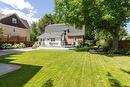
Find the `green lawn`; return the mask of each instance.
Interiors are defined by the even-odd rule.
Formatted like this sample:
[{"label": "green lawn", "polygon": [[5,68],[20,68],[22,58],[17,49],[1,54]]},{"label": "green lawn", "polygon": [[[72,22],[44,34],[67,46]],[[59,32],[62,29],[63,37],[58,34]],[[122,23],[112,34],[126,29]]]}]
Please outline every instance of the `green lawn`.
[{"label": "green lawn", "polygon": [[92,54],[85,52],[66,51],[62,51],[42,50],[41,51],[37,51],[22,53],[15,54],[11,55],[1,56],[0,58],[0,62],[4,63],[8,63],[17,64],[21,65],[23,67],[21,69],[8,74],[4,75],[0,77],[0,87],[130,87],[130,57],[124,56],[114,56],[110,57],[106,55]]}]

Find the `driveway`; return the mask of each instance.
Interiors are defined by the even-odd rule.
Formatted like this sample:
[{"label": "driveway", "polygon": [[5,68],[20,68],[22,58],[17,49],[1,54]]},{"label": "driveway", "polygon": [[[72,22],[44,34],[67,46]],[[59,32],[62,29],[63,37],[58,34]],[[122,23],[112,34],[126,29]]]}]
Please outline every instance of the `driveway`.
[{"label": "driveway", "polygon": [[32,49],[31,47],[29,48],[24,48],[16,49],[12,49],[0,50],[0,56],[9,54],[21,52],[33,51],[37,49]]}]

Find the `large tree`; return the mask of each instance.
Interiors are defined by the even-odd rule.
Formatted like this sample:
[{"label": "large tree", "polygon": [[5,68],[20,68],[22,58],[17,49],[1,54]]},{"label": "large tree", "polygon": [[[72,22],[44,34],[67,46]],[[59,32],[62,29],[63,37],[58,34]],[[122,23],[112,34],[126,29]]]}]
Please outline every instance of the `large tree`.
[{"label": "large tree", "polygon": [[113,41],[113,49],[117,50],[118,48],[119,33],[121,25],[122,26],[126,26],[124,25],[128,22],[127,20],[129,19],[130,15],[130,1],[128,0],[55,0],[55,7],[56,13],[63,17],[66,20],[64,21],[71,24],[75,24],[75,25],[80,27],[84,25],[86,26],[86,31],[89,32],[88,34],[92,34],[90,33],[98,30],[104,29],[108,32],[111,33]]},{"label": "large tree", "polygon": [[39,35],[38,30],[37,23],[33,22],[31,26],[31,33],[30,37],[32,42],[38,41],[37,40],[37,36]]},{"label": "large tree", "polygon": [[58,15],[54,14],[46,14],[39,20],[38,25],[39,32],[41,35],[44,31],[46,26],[50,24],[60,23],[64,22],[62,20]]}]

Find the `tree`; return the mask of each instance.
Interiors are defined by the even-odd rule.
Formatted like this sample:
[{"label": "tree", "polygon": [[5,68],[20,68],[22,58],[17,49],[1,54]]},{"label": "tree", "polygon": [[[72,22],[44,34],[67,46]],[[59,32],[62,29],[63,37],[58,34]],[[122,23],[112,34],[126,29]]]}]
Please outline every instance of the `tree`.
[{"label": "tree", "polygon": [[32,42],[38,41],[37,40],[37,36],[39,35],[38,30],[37,23],[33,22],[31,26],[31,33],[30,37]]},{"label": "tree", "polygon": [[128,19],[129,21],[130,15],[130,1],[128,0],[55,0],[55,9],[57,13],[58,14],[64,18],[65,18],[65,22],[72,24],[76,24],[76,26],[82,27],[80,26],[85,25],[86,27],[86,32],[90,32],[86,34],[90,34],[96,30],[100,30],[104,29],[108,32],[111,33],[113,41],[113,49],[117,50],[118,48],[119,33],[120,29],[121,26],[125,26],[125,25]]},{"label": "tree", "polygon": [[4,33],[3,32],[2,27],[0,27],[0,34]]},{"label": "tree", "polygon": [[38,25],[39,32],[41,35],[44,31],[46,26],[50,24],[61,23],[62,23],[62,19],[60,19],[58,15],[54,14],[46,14],[39,20]]}]

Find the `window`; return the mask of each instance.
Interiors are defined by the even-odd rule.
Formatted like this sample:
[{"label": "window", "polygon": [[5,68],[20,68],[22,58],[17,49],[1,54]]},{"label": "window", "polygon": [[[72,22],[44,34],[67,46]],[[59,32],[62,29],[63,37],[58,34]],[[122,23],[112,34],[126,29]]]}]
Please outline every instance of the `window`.
[{"label": "window", "polygon": [[55,41],[55,38],[51,38],[51,41]]},{"label": "window", "polygon": [[13,31],[14,32],[16,32],[16,28],[14,26]]},{"label": "window", "polygon": [[16,18],[12,18],[12,23],[15,24],[17,23],[17,19]]}]

